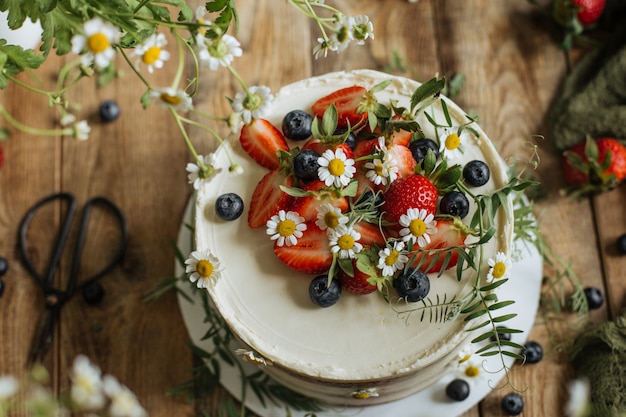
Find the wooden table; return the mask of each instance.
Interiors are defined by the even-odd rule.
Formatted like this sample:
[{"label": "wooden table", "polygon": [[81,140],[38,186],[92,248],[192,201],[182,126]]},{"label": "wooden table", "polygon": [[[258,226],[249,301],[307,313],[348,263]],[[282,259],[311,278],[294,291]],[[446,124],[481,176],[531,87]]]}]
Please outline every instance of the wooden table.
[{"label": "wooden table", "polygon": [[[3,145],[6,160],[0,172],[0,254],[11,262],[4,293],[0,298],[0,373],[22,375],[31,337],[43,306],[43,296],[19,260],[17,245],[18,224],[30,206],[43,197],[60,190],[75,194],[80,205],[93,195],[105,195],[117,203],[126,215],[130,236],[125,260],[102,281],[107,295],[98,306],[89,306],[78,296],[64,307],[53,345],[45,361],[57,391],[68,388],[68,371],[76,354],[84,354],[133,390],[151,416],[202,415],[202,410],[214,411],[223,391],[189,404],[186,398],[167,395],[167,391],[190,377],[190,369],[198,363],[184,343],[189,339],[173,292],[152,303],[142,300],[163,278],[173,275],[174,255],[171,243],[176,239],[185,205],[192,193],[184,168],[191,158],[179,131],[167,111],[153,106],[143,111],[138,100],[145,89],[127,69],[120,79],[104,88],[96,88],[93,79],[83,82],[69,95],[83,105],[76,113],[90,122],[92,130],[89,141],[78,142],[69,137],[38,137],[15,132]],[[351,15],[366,14],[375,22],[375,40],[316,61],[310,53],[318,35],[316,27],[286,3],[273,0],[237,0],[242,25],[238,36],[245,54],[234,65],[249,85],[267,85],[274,91],[288,82],[334,70],[389,67],[394,51],[405,59],[409,74],[420,81],[439,75],[463,74],[467,80],[456,100],[464,109],[480,115],[480,124],[503,154],[510,157],[522,153],[522,143],[536,135],[547,135],[546,112],[566,72],[565,58],[558,47],[558,30],[525,1],[461,1],[427,0],[412,3],[402,0],[340,0],[331,2]],[[606,305],[590,314],[593,323],[615,317],[624,303],[626,258],[617,255],[613,247],[616,238],[626,231],[626,194],[623,187],[595,198],[573,201],[560,197],[557,191],[563,187],[559,157],[547,138],[538,140],[541,162],[537,171],[547,196],[536,205],[544,236],[557,254],[569,262],[584,284],[601,288],[606,295]],[[565,384],[573,372],[550,351],[547,327],[536,325],[529,337],[543,343],[549,352],[543,362],[512,372],[514,384],[529,388],[524,416],[559,416],[567,396]],[[59,116],[50,112],[43,97],[13,85],[2,92],[1,102],[17,120],[43,128],[55,128]],[[194,106],[212,114],[228,114],[230,108],[223,97],[235,95],[236,87],[226,70],[205,74]],[[501,416],[500,400],[509,389],[495,391],[464,416]],[[39,88],[53,89],[54,77],[66,58],[51,57],[37,73]],[[117,99],[124,113],[115,123],[101,124],[96,113],[100,103],[105,99]],[[201,130],[189,131],[201,154],[212,150],[214,145]],[[168,85],[175,71],[172,65],[149,77],[155,85]],[[106,240],[108,229],[96,222],[88,237]],[[31,233],[34,239],[51,239],[54,228],[41,227]],[[83,259],[98,259],[97,251],[91,246]],[[48,220],[58,227],[60,206]],[[60,278],[65,283],[68,275],[65,269]],[[46,253],[35,252],[38,260]]]}]

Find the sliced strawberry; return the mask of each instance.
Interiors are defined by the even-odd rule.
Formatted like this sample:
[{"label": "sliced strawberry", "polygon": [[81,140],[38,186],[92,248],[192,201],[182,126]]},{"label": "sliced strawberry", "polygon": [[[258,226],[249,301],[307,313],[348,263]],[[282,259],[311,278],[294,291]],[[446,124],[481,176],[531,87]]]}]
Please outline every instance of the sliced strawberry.
[{"label": "sliced strawberry", "polygon": [[375,245],[380,248],[384,247],[386,243],[385,237],[382,233],[378,225],[370,223],[363,221],[359,221],[361,222],[356,222],[353,226],[354,230],[360,233],[361,237],[359,241],[363,246],[368,247]]},{"label": "sliced strawberry", "polygon": [[428,212],[434,214],[436,210],[438,193],[436,188],[429,179],[421,175],[414,174],[409,176],[398,179],[391,183],[390,187],[385,194],[385,201],[382,207],[384,219],[393,224],[397,224],[401,216],[407,213],[409,208],[424,209]]},{"label": "sliced strawberry", "polygon": [[339,270],[337,277],[342,285],[342,289],[355,294],[360,294],[362,295],[371,293],[377,291],[377,286],[371,284],[367,281],[370,277],[370,275],[359,270],[356,265],[356,261],[352,259],[352,263],[354,272],[354,276],[351,276],[342,270]]},{"label": "sliced strawberry", "polygon": [[331,265],[333,257],[330,250],[329,241],[326,232],[318,228],[314,222],[306,222],[307,228],[303,233],[303,237],[299,238],[296,244],[291,246],[274,246],[274,252],[279,259],[289,267],[300,272],[311,274],[320,274],[328,271]]},{"label": "sliced strawberry", "polygon": [[265,225],[267,221],[281,209],[283,209],[291,205],[295,198],[283,192],[279,187],[282,185],[289,187],[294,186],[294,180],[292,176],[287,176],[277,169],[267,173],[266,175],[262,177],[252,194],[248,216],[248,225],[252,228],[259,227]]},{"label": "sliced strawberry", "polygon": [[395,145],[399,145],[407,147],[410,141],[412,136],[412,132],[404,130],[399,130],[401,131],[394,131],[392,135],[391,136],[391,143]]},{"label": "sliced strawberry", "polygon": [[298,213],[307,220],[316,221],[319,207],[323,204],[327,203],[339,208],[343,213],[349,208],[349,203],[346,197],[333,198],[327,197],[308,196],[304,197],[297,197],[289,209]]},{"label": "sliced strawberry", "polygon": [[354,85],[349,87],[343,88],[319,99],[312,105],[312,112],[321,119],[325,111],[333,103],[338,112],[338,127],[344,127],[353,126],[367,119],[367,112],[357,113],[357,110],[362,100],[367,93],[367,89],[361,86]]},{"label": "sliced strawberry", "polygon": [[249,124],[244,124],[241,130],[240,137],[240,142],[244,150],[258,163],[262,166],[272,170],[279,167],[279,160],[277,154],[278,150],[289,151],[289,147],[284,136],[280,130],[267,120],[263,119],[255,119]]},{"label": "sliced strawberry", "polygon": [[446,269],[456,266],[459,256],[457,250],[446,250],[444,249],[461,246],[464,244],[467,235],[462,229],[455,225],[453,220],[437,220],[437,233],[430,235],[431,241],[426,247],[415,250],[409,257],[411,260],[415,256],[412,265],[416,266],[419,265],[419,269],[425,272],[438,272],[442,270],[446,258],[449,254],[450,258],[448,263]]},{"label": "sliced strawberry", "polygon": [[388,149],[388,153],[395,162],[396,166],[398,169],[398,177],[401,178],[407,177],[413,175],[416,164],[417,164],[409,148],[403,145],[398,145],[392,144]]}]

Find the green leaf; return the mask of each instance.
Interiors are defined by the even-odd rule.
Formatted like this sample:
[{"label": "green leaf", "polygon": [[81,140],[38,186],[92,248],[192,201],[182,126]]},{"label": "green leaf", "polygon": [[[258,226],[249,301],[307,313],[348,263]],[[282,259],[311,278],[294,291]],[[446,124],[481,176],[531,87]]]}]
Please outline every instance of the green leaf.
[{"label": "green leaf", "polygon": [[470,321],[474,319],[482,316],[486,314],[487,312],[487,310],[486,309],[483,309],[475,311],[474,312],[465,317],[465,321]]},{"label": "green leaf", "polygon": [[322,136],[331,136],[336,130],[338,122],[338,115],[336,107],[332,103],[325,111],[322,118],[321,128],[320,132]]},{"label": "green leaf", "polygon": [[516,313],[512,313],[510,314],[503,315],[501,316],[493,317],[492,320],[495,323],[499,323],[507,321],[517,316],[517,314]]},{"label": "green leaf", "polygon": [[481,293],[482,292],[486,292],[491,291],[502,285],[508,281],[508,279],[504,278],[505,279],[500,279],[496,280],[493,282],[480,288]]},{"label": "green leaf", "polygon": [[489,306],[488,307],[489,310],[492,311],[502,308],[506,307],[515,303],[515,301],[511,300],[507,300],[509,301],[505,301],[499,302]]},{"label": "green leaf", "polygon": [[411,112],[423,101],[428,98],[431,98],[439,94],[445,86],[445,78],[438,79],[435,77],[430,80],[422,84],[416,89],[412,95],[411,100]]}]

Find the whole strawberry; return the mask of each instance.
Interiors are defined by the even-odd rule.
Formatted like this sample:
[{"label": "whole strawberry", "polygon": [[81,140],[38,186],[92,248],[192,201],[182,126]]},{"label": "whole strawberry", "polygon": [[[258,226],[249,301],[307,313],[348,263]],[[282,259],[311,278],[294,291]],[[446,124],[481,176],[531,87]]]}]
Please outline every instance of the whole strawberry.
[{"label": "whole strawberry", "polygon": [[572,0],[572,5],[577,9],[576,16],[579,22],[584,26],[589,26],[595,23],[599,19],[603,12],[605,6],[606,0]]},{"label": "whole strawberry", "polygon": [[397,180],[392,182],[384,197],[385,201],[382,207],[383,215],[384,220],[394,224],[398,223],[401,216],[407,213],[409,208],[424,209],[429,213],[435,213],[437,204],[438,191],[430,180],[423,175],[414,174]]},{"label": "whole strawberry", "polygon": [[589,138],[584,142],[575,145],[563,153],[563,165],[565,180],[574,187],[574,194],[581,195],[599,193],[613,188],[626,177],[626,147],[620,142],[613,138],[599,138],[594,140]]},{"label": "whole strawberry", "polygon": [[606,0],[552,0],[552,14],[554,18],[563,28],[565,32],[565,36],[562,44],[562,48],[567,49],[571,48],[576,37],[580,35],[587,29],[593,26],[601,16],[605,8]]}]

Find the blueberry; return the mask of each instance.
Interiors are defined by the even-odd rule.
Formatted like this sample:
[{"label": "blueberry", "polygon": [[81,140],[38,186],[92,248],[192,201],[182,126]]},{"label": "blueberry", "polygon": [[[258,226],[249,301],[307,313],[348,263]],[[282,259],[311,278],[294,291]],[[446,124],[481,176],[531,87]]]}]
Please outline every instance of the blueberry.
[{"label": "blueberry", "polygon": [[308,139],[311,135],[312,116],[301,110],[292,110],[284,116],[282,123],[282,130],[284,135],[289,139],[297,141]]},{"label": "blueberry", "polygon": [[95,281],[86,285],[83,289],[83,297],[85,301],[89,304],[93,305],[97,304],[101,301],[104,296],[104,290],[101,284]]},{"label": "blueberry", "polygon": [[341,285],[338,279],[334,278],[331,281],[329,286],[328,283],[328,275],[319,275],[312,280],[309,287],[309,295],[311,300],[317,305],[324,308],[332,306],[339,300],[342,290]]},{"label": "blueberry", "polygon": [[318,171],[319,165],[318,161],[320,154],[311,149],[303,149],[295,155],[293,159],[293,171],[295,176],[305,182],[318,179]]},{"label": "blueberry", "polygon": [[439,148],[436,142],[431,139],[423,138],[411,142],[408,147],[412,154],[416,162],[420,162],[424,160],[427,154],[428,150],[432,150],[436,158],[440,157],[439,156]]},{"label": "blueberry", "polygon": [[[511,333],[504,333],[498,332],[498,339],[502,341],[510,341],[511,339]],[[490,339],[492,341],[496,341],[496,336],[494,335],[492,335]]]},{"label": "blueberry", "polygon": [[464,166],[463,171],[463,177],[469,186],[477,187],[481,186],[485,184],[489,181],[490,175],[490,170],[488,166],[485,162],[478,160],[474,160],[469,162]]},{"label": "blueberry", "polygon": [[525,362],[530,364],[534,364],[540,362],[543,357],[543,350],[542,346],[538,343],[534,341],[529,341],[524,345],[524,349],[521,351],[521,355],[525,357]]},{"label": "blueberry", "polygon": [[604,299],[602,292],[598,288],[592,287],[585,287],[584,290],[585,297],[586,297],[589,309],[593,310],[599,308],[603,305]]},{"label": "blueberry", "polygon": [[8,270],[9,266],[8,260],[5,258],[4,257],[0,257],[0,277],[6,274]]},{"label": "blueberry", "polygon": [[444,195],[440,202],[440,213],[455,216],[457,216],[462,219],[468,215],[469,211],[469,202],[466,196],[462,193],[458,191],[451,191]]},{"label": "blueberry", "polygon": [[119,117],[121,111],[119,106],[117,102],[113,100],[106,100],[100,105],[99,112],[102,122],[111,122],[115,120]]},{"label": "blueberry", "polygon": [[227,193],[219,196],[215,203],[215,208],[217,216],[224,220],[229,221],[235,220],[240,217],[243,212],[244,208],[244,203],[241,197],[234,193]]},{"label": "blueberry", "polygon": [[509,393],[502,398],[501,405],[502,410],[506,413],[513,416],[519,415],[523,411],[524,407],[524,403],[523,399],[520,394],[516,393]]},{"label": "blueberry", "polygon": [[409,268],[406,274],[402,273],[396,278],[395,285],[396,290],[399,296],[410,302],[416,302],[424,298],[430,292],[430,282],[428,276],[421,270]]},{"label": "blueberry", "polygon": [[[354,150],[356,146],[356,137],[354,133],[350,132],[344,141],[344,142],[350,149]],[[346,130],[347,129],[339,129],[334,132],[334,135],[340,135],[345,134]]]},{"label": "blueberry", "polygon": [[626,234],[621,234],[616,241],[616,246],[619,253],[623,255],[626,255]]},{"label": "blueberry", "polygon": [[455,379],[449,383],[446,388],[446,395],[451,399],[455,401],[463,401],[468,397],[470,393],[470,389],[469,385],[465,380],[459,379]]}]

